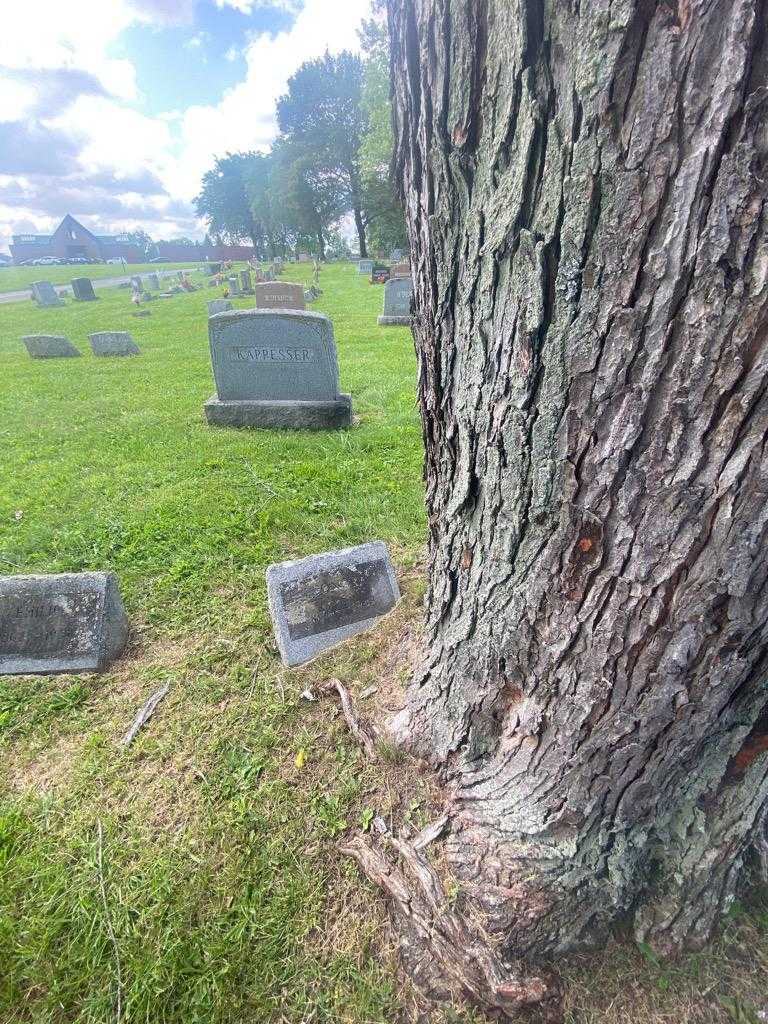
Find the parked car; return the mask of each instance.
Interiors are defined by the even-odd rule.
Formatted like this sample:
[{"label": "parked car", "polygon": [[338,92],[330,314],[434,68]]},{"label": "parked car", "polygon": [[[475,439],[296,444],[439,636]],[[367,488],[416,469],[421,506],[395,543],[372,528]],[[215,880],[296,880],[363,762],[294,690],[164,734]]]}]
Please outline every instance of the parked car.
[{"label": "parked car", "polygon": [[158,263],[166,263],[170,262],[170,259],[165,257],[157,257],[149,261],[149,262],[153,264]]}]

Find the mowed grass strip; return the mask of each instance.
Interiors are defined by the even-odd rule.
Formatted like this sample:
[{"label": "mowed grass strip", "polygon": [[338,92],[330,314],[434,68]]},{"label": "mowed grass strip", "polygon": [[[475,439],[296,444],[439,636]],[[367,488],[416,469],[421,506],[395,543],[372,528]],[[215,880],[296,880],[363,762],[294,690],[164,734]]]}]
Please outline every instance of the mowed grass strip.
[{"label": "mowed grass strip", "polygon": [[[19,303],[0,307],[0,573],[115,569],[134,628],[127,655],[104,676],[2,678],[0,687],[0,1023],[115,1021],[119,988],[123,1021],[171,1024],[325,1021],[358,1024],[416,1018],[412,992],[399,984],[381,901],[337,853],[338,839],[382,814],[391,824],[418,827],[430,819],[435,797],[428,774],[385,744],[374,769],[363,762],[331,700],[301,697],[336,675],[357,695],[376,684],[380,694],[359,703],[362,713],[382,715],[407,677],[423,590],[423,500],[413,347],[407,329],[376,327],[384,289],[371,286],[348,264],[322,270],[323,295],[312,307],[333,317],[343,388],[351,392],[359,423],[349,432],[326,434],[233,431],[207,427],[201,406],[214,390],[207,344],[206,301],[222,293],[213,287],[150,304],[151,317],[135,319],[125,290],[101,292],[100,302],[43,310]],[[565,980],[565,1024],[696,1024],[756,1020],[768,1003],[768,903],[758,894],[731,914],[719,940],[705,951],[667,965],[625,938],[603,953],[556,963]],[[263,571],[269,562],[378,538],[390,543],[406,599],[380,626],[297,671],[281,669],[268,619]],[[81,359],[32,361],[20,343],[22,333],[66,333],[84,354]],[[130,330],[143,354],[132,359],[96,359],[89,353],[88,332],[107,329]],[[118,743],[141,703],[166,682],[171,691],[128,752]],[[480,1020],[464,1007],[436,1012],[431,1019],[452,1024]],[[285,278],[309,281],[308,268],[291,267]]]}]

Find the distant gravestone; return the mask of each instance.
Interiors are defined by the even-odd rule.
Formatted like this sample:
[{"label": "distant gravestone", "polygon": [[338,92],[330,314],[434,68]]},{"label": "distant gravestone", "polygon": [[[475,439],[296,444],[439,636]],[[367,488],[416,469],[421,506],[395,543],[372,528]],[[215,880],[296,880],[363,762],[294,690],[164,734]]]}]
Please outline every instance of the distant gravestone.
[{"label": "distant gravestone", "polygon": [[238,277],[234,275],[228,278],[228,284],[229,290],[231,295],[236,296],[240,296],[241,294],[240,283]]},{"label": "distant gravestone", "polygon": [[391,251],[390,257],[390,261],[393,263],[397,263],[403,260],[404,254],[402,249],[396,248]]},{"label": "distant gravestone", "polygon": [[302,664],[331,647],[372,626],[399,602],[400,592],[386,545],[381,540],[351,548],[269,566],[266,573],[269,607],[282,660],[287,667]]},{"label": "distant gravestone", "polygon": [[220,262],[214,262],[209,265],[212,274],[219,274],[222,268]]},{"label": "distant gravestone", "polygon": [[140,350],[128,332],[97,332],[89,334],[89,340],[94,356],[130,356],[140,354]]},{"label": "distant gravestone", "polygon": [[114,573],[85,572],[53,575],[0,576],[0,675],[14,674],[100,672],[123,651],[128,633],[128,622]]},{"label": "distant gravestone", "polygon": [[31,284],[33,298],[38,305],[42,307],[54,307],[64,304],[57,294],[52,284],[47,281],[39,281]]},{"label": "distant gravestone", "polygon": [[363,259],[358,262],[358,274],[367,274],[369,275],[372,271],[374,266],[374,261],[369,259]]},{"label": "distant gravestone", "polygon": [[232,309],[232,303],[226,299],[222,298],[210,301],[207,304],[209,316],[222,312],[228,311]]},{"label": "distant gravestone", "polygon": [[71,285],[75,300],[80,301],[93,301],[97,299],[91,280],[87,278],[76,278],[71,280]]},{"label": "distant gravestone", "polygon": [[139,275],[131,276],[130,283],[131,287],[134,291],[139,293],[141,295],[144,291],[144,285],[142,279]]},{"label": "distant gravestone", "polygon": [[276,281],[257,284],[254,290],[255,297],[255,308],[260,309],[288,309],[303,310],[305,306],[305,294],[302,284]]},{"label": "distant gravestone", "polygon": [[301,263],[308,263],[311,259],[310,254],[305,252],[299,253],[298,262]]},{"label": "distant gravestone", "polygon": [[64,336],[38,334],[36,335],[23,336],[22,340],[31,358],[37,359],[75,357],[81,355],[78,349]]},{"label": "distant gravestone", "polygon": [[318,313],[289,310],[256,309],[220,313],[209,318],[209,338],[216,393],[204,406],[208,423],[226,426],[307,429],[335,429],[350,426],[352,411],[350,395],[339,393],[338,366],[332,326],[328,318]]},{"label": "distant gravestone", "polygon": [[240,271],[240,283],[243,293],[248,294],[253,294],[253,284],[250,270],[245,269]]},{"label": "distant gravestone", "polygon": [[391,266],[390,271],[391,277],[410,277],[410,263],[403,261],[394,264]]},{"label": "distant gravestone", "polygon": [[147,275],[147,282],[149,288],[155,291],[159,291],[160,285],[159,279],[157,273],[151,273]]},{"label": "distant gravestone", "polygon": [[384,286],[384,305],[383,314],[378,319],[378,324],[384,326],[408,326],[412,323],[411,313],[412,283],[410,277],[399,277],[388,280]]}]

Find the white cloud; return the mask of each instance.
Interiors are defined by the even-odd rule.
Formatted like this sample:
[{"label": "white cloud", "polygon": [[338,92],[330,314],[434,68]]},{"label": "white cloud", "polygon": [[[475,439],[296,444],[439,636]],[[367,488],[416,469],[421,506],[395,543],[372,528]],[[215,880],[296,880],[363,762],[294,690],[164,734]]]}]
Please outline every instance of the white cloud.
[{"label": "white cloud", "polygon": [[224,57],[228,62],[235,62],[241,55],[241,49],[233,45],[225,52]]},{"label": "white cloud", "polygon": [[[306,59],[359,47],[357,32],[361,19],[369,15],[370,0],[307,0],[302,5],[295,0],[215,0],[219,7],[230,6],[246,12],[258,7],[276,7],[296,14],[290,28],[274,36],[265,33],[249,38],[242,49],[231,46],[225,59],[245,58],[246,68],[243,81],[227,91],[217,103],[194,106],[150,117],[133,108],[138,95],[133,63],[109,57],[109,47],[130,24],[191,24],[192,0],[35,0],[35,24],[31,28],[28,14],[17,4],[13,13],[5,12],[0,42],[0,64],[13,69],[9,78],[0,76],[0,123],[27,118],[38,126],[36,138],[40,147],[46,136],[63,139],[72,147],[70,176],[103,181],[108,192],[95,193],[92,226],[107,232],[141,226],[160,237],[181,233],[203,236],[203,226],[194,222],[187,204],[197,194],[203,174],[212,166],[215,157],[230,151],[267,148],[276,136],[275,102],[286,89],[288,79]],[[5,166],[5,172],[25,173],[23,194],[14,205],[0,205],[0,251],[8,244],[11,230],[48,231],[59,221],[48,212],[56,203],[35,198],[35,190],[50,189],[50,178],[36,181],[31,168]],[[146,195],[120,187],[121,180],[137,180],[141,175],[161,182],[169,195],[150,190]],[[203,33],[192,34],[187,45],[204,51]],[[66,72],[69,92],[51,88]],[[84,197],[80,209],[71,211],[89,221]],[[39,74],[42,68],[49,77],[47,86]],[[0,176],[4,169],[0,151]]]},{"label": "white cloud", "polygon": [[333,54],[345,49],[359,50],[357,33],[361,20],[370,14],[370,0],[335,0],[331,6],[327,0],[308,0],[289,29],[274,36],[264,33],[253,37],[243,50],[247,68],[245,80],[227,92],[217,105],[191,107],[186,111],[181,124],[181,157],[166,183],[180,196],[190,200],[197,192],[202,175],[211,167],[214,156],[230,151],[250,149],[266,150],[276,135],[275,102],[286,90],[288,79],[304,61],[320,56],[328,49]]}]

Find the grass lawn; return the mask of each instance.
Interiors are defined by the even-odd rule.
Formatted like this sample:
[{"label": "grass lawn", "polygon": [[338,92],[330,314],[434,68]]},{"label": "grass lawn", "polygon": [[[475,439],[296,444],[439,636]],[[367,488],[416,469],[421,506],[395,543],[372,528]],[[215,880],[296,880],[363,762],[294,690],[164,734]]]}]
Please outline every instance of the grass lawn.
[{"label": "grass lawn", "polygon": [[29,288],[34,281],[47,280],[56,285],[69,285],[72,279],[78,277],[87,277],[93,280],[168,270],[186,269],[191,270],[200,265],[199,263],[164,263],[160,264],[127,264],[125,268],[118,264],[70,265],[57,265],[37,267],[0,267],[0,293],[16,291]]},{"label": "grass lawn", "polygon": [[[409,986],[399,984],[382,904],[337,851],[338,839],[380,812],[395,823],[426,820],[431,792],[416,766],[386,750],[375,770],[363,763],[331,700],[306,701],[300,694],[335,675],[356,691],[382,684],[370,705],[385,705],[408,669],[402,659],[419,619],[425,527],[413,348],[407,329],[376,327],[383,289],[368,285],[349,264],[324,268],[318,309],[333,318],[343,391],[351,391],[358,424],[348,432],[312,434],[212,429],[205,424],[201,406],[214,390],[208,353],[205,302],[220,293],[213,287],[153,303],[148,319],[133,318],[125,290],[102,291],[100,301],[41,311],[24,302],[0,307],[0,573],[116,570],[134,630],[128,654],[103,676],[0,678],[0,1023],[116,1021],[119,989],[123,1021],[176,1024],[261,1022],[389,1022],[412,1015]],[[767,1001],[768,906],[738,907],[714,947],[671,966],[645,958],[632,944],[618,942],[606,953],[562,963],[570,1023],[745,1021]],[[264,571],[269,562],[377,538],[390,544],[406,599],[382,625],[298,671],[281,668],[268,619]],[[84,353],[81,359],[31,361],[18,339],[39,332],[65,333]],[[134,359],[94,359],[86,342],[89,330],[129,329],[143,352]],[[165,681],[171,692],[128,752],[118,744],[139,706]],[[434,1020],[470,1022],[470,1011],[441,1011]],[[291,266],[285,278],[307,281],[310,269]]]}]

